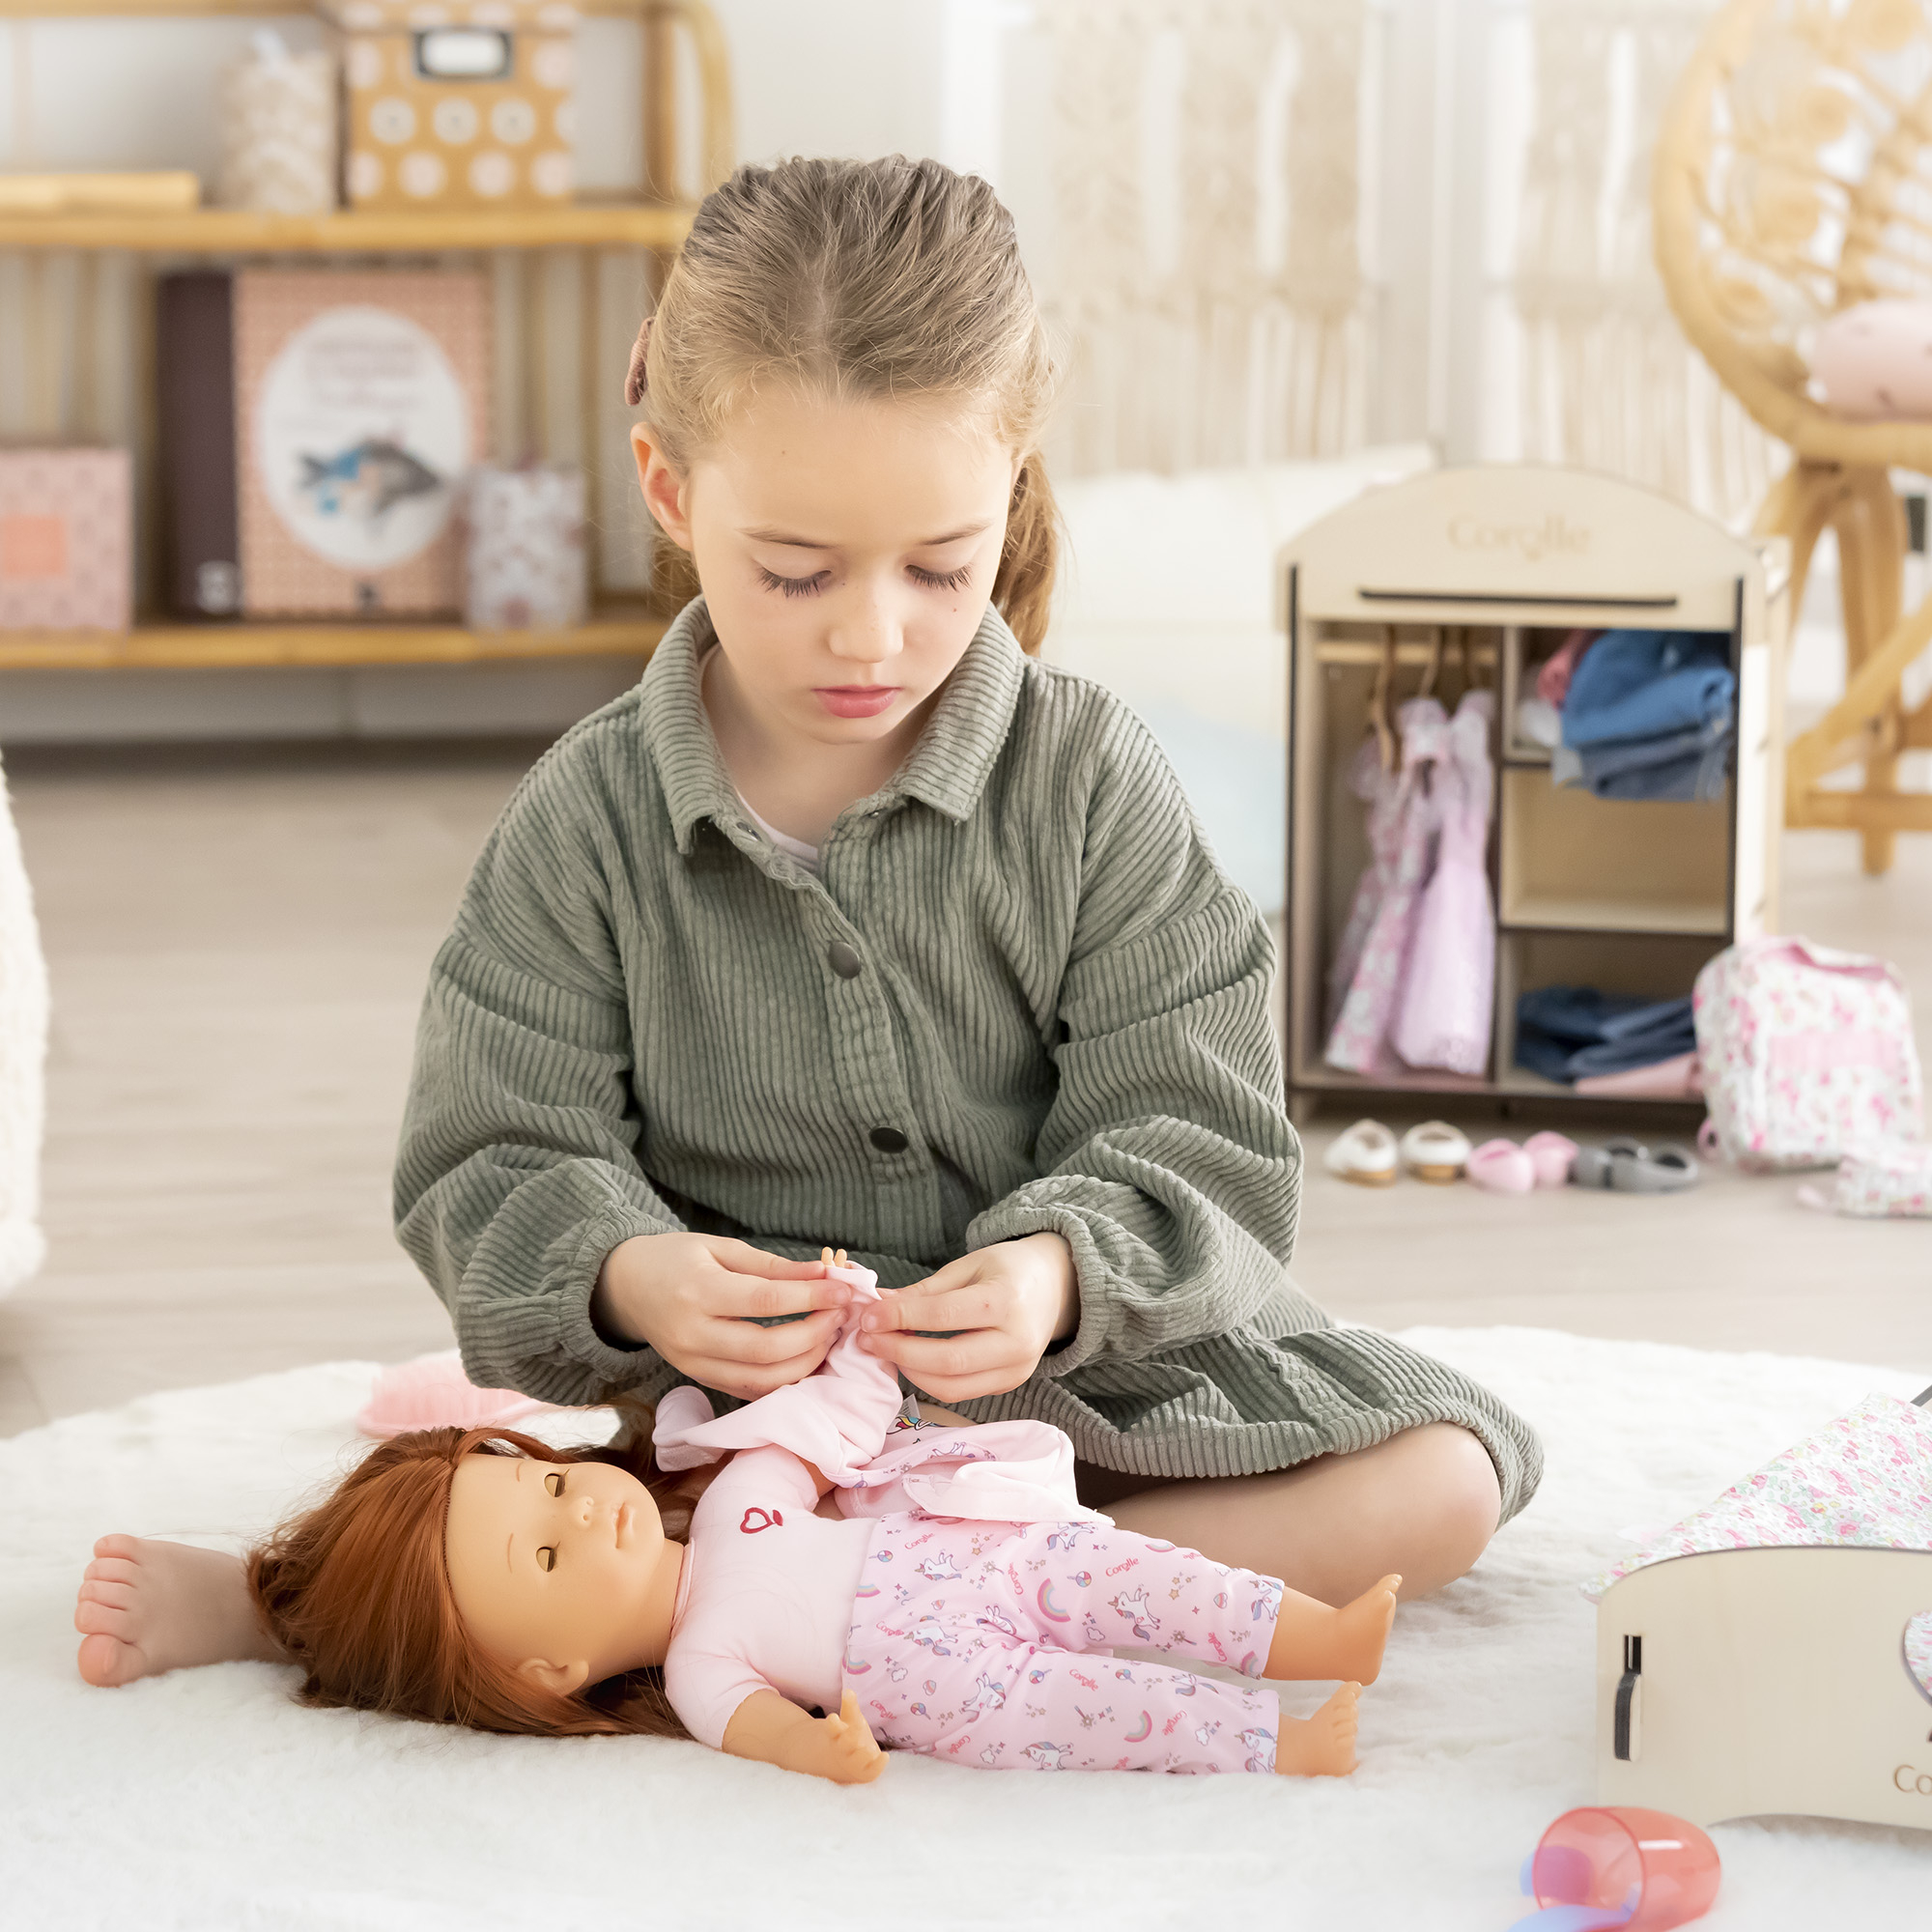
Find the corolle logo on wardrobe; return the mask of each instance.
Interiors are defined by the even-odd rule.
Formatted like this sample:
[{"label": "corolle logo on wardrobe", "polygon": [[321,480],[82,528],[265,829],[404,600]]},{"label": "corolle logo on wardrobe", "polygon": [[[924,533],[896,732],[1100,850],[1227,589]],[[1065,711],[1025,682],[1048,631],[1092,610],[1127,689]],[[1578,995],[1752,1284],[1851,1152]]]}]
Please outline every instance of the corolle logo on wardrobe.
[{"label": "corolle logo on wardrobe", "polygon": [[1537,522],[1514,523],[1492,523],[1469,512],[1453,517],[1447,526],[1447,539],[1454,548],[1486,553],[1512,551],[1531,564],[1550,555],[1580,555],[1590,551],[1592,531],[1572,523],[1557,511]]},{"label": "corolle logo on wardrobe", "polygon": [[1918,1772],[1910,1764],[1900,1763],[1892,1773],[1892,1782],[1899,1791],[1910,1794],[1932,1797],[1932,1774]]}]

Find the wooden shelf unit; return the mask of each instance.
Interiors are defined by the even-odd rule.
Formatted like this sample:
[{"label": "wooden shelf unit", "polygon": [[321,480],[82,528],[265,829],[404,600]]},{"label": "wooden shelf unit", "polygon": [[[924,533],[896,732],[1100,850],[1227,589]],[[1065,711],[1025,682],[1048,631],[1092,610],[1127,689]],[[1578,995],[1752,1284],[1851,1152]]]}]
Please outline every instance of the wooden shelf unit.
[{"label": "wooden shelf unit", "polygon": [[452,622],[344,621],[156,623],[127,631],[0,631],[0,670],[107,670],[295,667],[346,668],[375,665],[459,664],[584,656],[634,656],[647,660],[667,627],[665,619],[641,612],[622,616],[596,611],[583,624],[564,629],[477,632]]},{"label": "wooden shelf unit", "polygon": [[[1775,923],[1782,739],[1780,668],[1786,617],[1783,545],[1745,541],[1656,494],[1614,479],[1538,466],[1484,466],[1433,472],[1363,497],[1294,539],[1280,557],[1278,611],[1289,655],[1288,946],[1288,1089],[1298,1118],[1323,1100],[1532,1100],[1569,1107],[1635,1104],[1578,1094],[1515,1065],[1516,1001],[1528,988],[1568,982],[1664,999],[1688,992],[1701,964],[1726,945]],[[1390,716],[1435,668],[1437,695],[1454,700],[1469,672],[1497,692],[1490,873],[1496,913],[1496,973],[1491,1063],[1479,1079],[1399,1065],[1365,1077],[1325,1065],[1329,965],[1368,854],[1365,810],[1347,782],[1390,635],[1396,641]],[[1528,653],[1577,626],[1666,628],[1722,635],[1739,679],[1732,772],[1723,799],[1709,804],[1620,803],[1550,783],[1548,753],[1515,741],[1514,700],[1530,684]]]},{"label": "wooden shelf unit", "polygon": [[[177,262],[301,256],[337,259],[576,256],[584,379],[575,402],[581,448],[596,450],[598,417],[611,407],[623,371],[599,364],[592,306],[601,255],[620,251],[639,254],[656,287],[690,229],[696,208],[677,186],[683,135],[677,81],[677,43],[682,36],[695,53],[701,107],[696,146],[699,191],[723,180],[733,164],[734,135],[728,51],[722,28],[704,0],[579,0],[584,13],[639,18],[644,37],[642,196],[586,195],[550,209],[332,213],[295,217],[213,208],[156,213],[0,214],[0,252],[25,256],[30,271],[61,254],[77,255],[86,299],[95,299],[100,257],[135,258],[136,338],[153,355],[155,275]],[[657,611],[602,605],[583,625],[565,631],[471,632],[454,621],[177,621],[158,614],[158,544],[150,535],[139,544],[135,627],[127,633],[0,631],[0,681],[9,670],[245,668],[473,663],[554,657],[649,655],[666,625]],[[311,13],[307,0],[0,0],[0,18],[267,16]],[[156,493],[155,377],[151,365],[141,374],[135,436],[136,521],[151,519]],[[585,457],[593,597],[597,597],[602,522],[597,465]],[[522,299],[524,321],[541,342],[545,304],[526,275]]]},{"label": "wooden shelf unit", "polygon": [[298,253],[426,255],[503,249],[611,247],[676,250],[688,232],[695,209],[640,202],[576,202],[529,210],[372,213],[342,211],[312,216],[288,216],[212,208],[147,213],[92,213],[0,215],[0,250],[123,250],[151,254],[223,256]]}]

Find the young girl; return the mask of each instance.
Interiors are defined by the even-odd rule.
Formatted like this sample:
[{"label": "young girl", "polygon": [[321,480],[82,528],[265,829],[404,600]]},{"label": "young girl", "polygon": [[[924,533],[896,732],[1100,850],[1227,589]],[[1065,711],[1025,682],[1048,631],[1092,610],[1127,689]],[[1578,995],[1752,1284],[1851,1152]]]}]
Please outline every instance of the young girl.
[{"label": "young girl", "polygon": [[[662,1470],[555,1456],[531,1437],[450,1427],[397,1437],[251,1557],[247,1574],[266,1627],[304,1668],[307,1700],[547,1736],[618,1730],[689,1735],[721,1750],[846,1783],[870,1781],[885,1766],[881,1744],[978,1768],[1345,1775],[1352,1770],[1360,1685],[1377,1677],[1396,1603],[1394,1576],[1340,1610],[1161,1541],[1125,1534],[1074,1501],[1066,1438],[1040,1423],[895,1431],[901,1397],[896,1373],[857,1346],[859,1319],[878,1298],[870,1272],[836,1264],[828,1274],[853,1289],[839,1340],[817,1372],[717,1421],[689,1389],[659,1417],[655,1436],[664,1463],[732,1459],[676,1528],[661,1516]],[[1285,1718],[1261,1679],[1344,1678],[1313,1719]],[[1112,1654],[1122,1644],[1237,1668],[1245,1684]]]},{"label": "young girl", "polygon": [[[1263,920],[1215,864],[1170,769],[1134,715],[1103,690],[1038,662],[1055,565],[1055,512],[1037,449],[1051,365],[1009,215],[982,181],[897,158],[746,167],[706,199],[632,359],[635,443],[645,503],[703,586],[668,631],[639,686],[570,731],[526,778],[489,839],[431,977],[395,1180],[399,1236],[451,1311],[471,1379],[567,1404],[657,1396],[685,1379],[747,1400],[811,1373],[834,1340],[848,1293],[810,1257],[830,1238],[896,1290],[866,1317],[867,1345],[917,1389],[977,1420],[1033,1416],[1065,1430],[1082,1463],[1082,1494],[1128,1528],[1343,1604],[1392,1571],[1417,1595],[1461,1575],[1537,1485],[1541,1451],[1527,1427],[1479,1385],[1378,1332],[1335,1326],[1289,1278],[1301,1176],[1267,1005],[1274,952]],[[113,1537],[99,1546],[79,1611],[83,1673],[99,1683],[263,1646],[235,1562]]]}]

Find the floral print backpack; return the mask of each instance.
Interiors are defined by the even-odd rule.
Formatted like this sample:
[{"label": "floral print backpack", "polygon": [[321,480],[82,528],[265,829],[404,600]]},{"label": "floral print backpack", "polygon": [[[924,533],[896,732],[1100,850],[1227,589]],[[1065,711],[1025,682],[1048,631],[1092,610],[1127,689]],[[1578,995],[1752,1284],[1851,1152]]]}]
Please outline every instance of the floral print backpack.
[{"label": "floral print backpack", "polygon": [[1705,965],[1696,980],[1693,1005],[1708,1115],[1703,1141],[1744,1168],[1761,1170],[1832,1166],[1855,1151],[1886,1142],[1917,1141],[1922,1132],[1921,1078],[1905,990],[1895,971],[1879,959],[1828,949],[1800,938],[1764,937],[1731,947]]}]

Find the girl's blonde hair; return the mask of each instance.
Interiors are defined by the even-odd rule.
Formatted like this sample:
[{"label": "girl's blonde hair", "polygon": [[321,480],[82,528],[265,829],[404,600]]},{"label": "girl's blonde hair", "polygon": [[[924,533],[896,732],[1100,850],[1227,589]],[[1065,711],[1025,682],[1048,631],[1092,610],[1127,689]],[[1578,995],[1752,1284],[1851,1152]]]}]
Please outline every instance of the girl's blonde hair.
[{"label": "girl's blonde hair", "polygon": [[931,161],[894,156],[870,161],[794,158],[772,166],[745,166],[706,197],[633,353],[626,399],[643,414],[666,460],[681,470],[716,440],[730,412],[756,387],[776,383],[842,400],[940,394],[986,412],[1001,442],[1020,457],[993,600],[1027,652],[1037,653],[1044,637],[1056,563],[1058,514],[1037,444],[1054,388],[1046,334],[1020,257],[1011,217],[986,183]]}]

